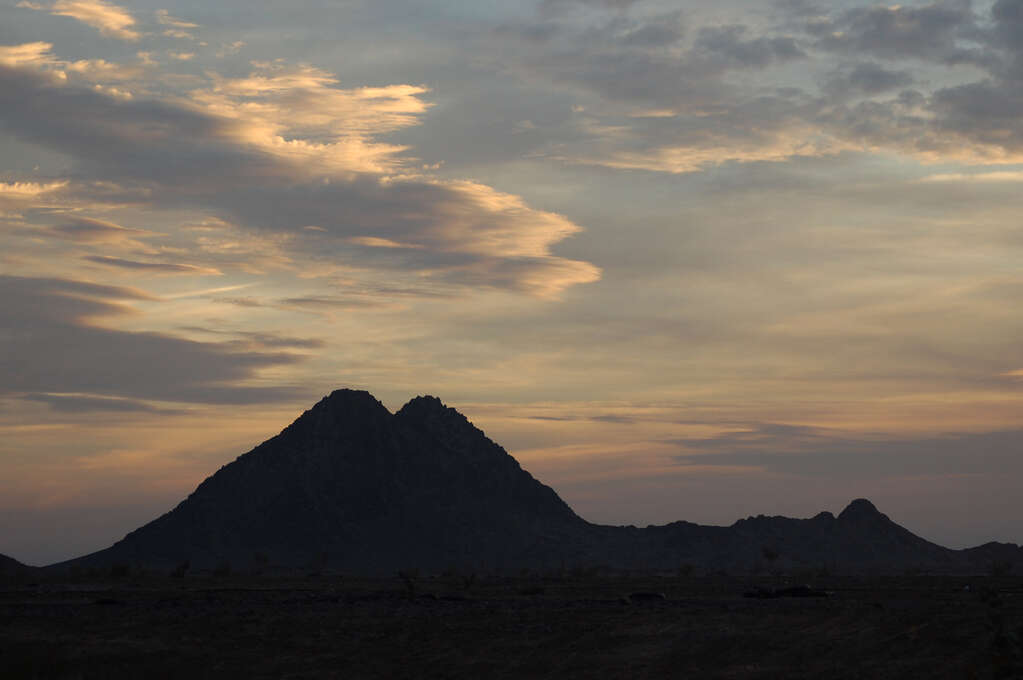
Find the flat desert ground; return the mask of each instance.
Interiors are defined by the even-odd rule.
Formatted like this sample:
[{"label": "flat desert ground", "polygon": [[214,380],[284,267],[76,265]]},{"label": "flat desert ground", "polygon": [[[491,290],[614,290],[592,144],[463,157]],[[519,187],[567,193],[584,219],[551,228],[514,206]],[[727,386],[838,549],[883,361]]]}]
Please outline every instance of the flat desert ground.
[{"label": "flat desert ground", "polygon": [[[1009,574],[950,577],[913,573],[896,576],[832,576],[825,574],[610,574],[568,570],[547,574],[481,575],[461,573],[369,579],[330,573],[293,575],[195,574],[175,578],[166,574],[85,573],[69,577],[20,576],[0,586],[0,676],[7,678],[509,678],[943,678],[1023,678],[1023,576]],[[825,597],[745,598],[750,591],[806,584],[829,594]],[[633,599],[635,593],[665,595]]]}]

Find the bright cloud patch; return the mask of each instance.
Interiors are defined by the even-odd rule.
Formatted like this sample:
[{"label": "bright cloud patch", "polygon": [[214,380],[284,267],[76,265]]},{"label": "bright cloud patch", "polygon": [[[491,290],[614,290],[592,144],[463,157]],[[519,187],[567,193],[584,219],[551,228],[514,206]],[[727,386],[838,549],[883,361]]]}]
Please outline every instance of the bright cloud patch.
[{"label": "bright cloud patch", "polygon": [[31,2],[21,2],[17,6],[37,10],[48,10],[51,14],[71,17],[96,29],[106,35],[128,41],[138,41],[142,35],[132,28],[135,24],[135,19],[127,10],[102,0],[58,0],[50,7]]},{"label": "bright cloud patch", "polygon": [[45,205],[50,201],[52,196],[68,185],[66,181],[44,183],[26,182],[14,182],[10,183],[0,182],[0,217],[9,216],[34,207]]},{"label": "bright cloud patch", "polygon": [[0,65],[12,67],[53,63],[53,59],[51,54],[52,44],[44,42],[35,42],[18,45],[12,45],[0,46]]}]

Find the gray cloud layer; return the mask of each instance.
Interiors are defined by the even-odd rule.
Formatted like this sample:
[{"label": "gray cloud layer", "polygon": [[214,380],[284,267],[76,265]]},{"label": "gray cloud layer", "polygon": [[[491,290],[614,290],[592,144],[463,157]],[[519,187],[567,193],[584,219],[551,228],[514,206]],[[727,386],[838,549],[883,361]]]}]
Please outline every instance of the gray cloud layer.
[{"label": "gray cloud layer", "polygon": [[1023,446],[1023,430],[1015,430],[907,438],[853,436],[817,428],[772,424],[759,424],[749,429],[705,439],[681,439],[672,441],[691,453],[675,457],[683,465],[754,467],[785,474],[843,479],[875,478],[896,476],[1014,475],[1023,474],[1023,463],[1018,454]]},{"label": "gray cloud layer", "polygon": [[[913,5],[869,6],[835,9],[790,2],[773,27],[753,24],[691,25],[683,34],[680,21],[634,9],[570,22],[545,19],[500,29],[499,36],[521,40],[530,47],[511,68],[600,98],[604,104],[587,108],[591,138],[565,155],[568,159],[616,167],[687,172],[730,161],[781,160],[794,157],[879,148],[932,159],[1002,162],[1023,160],[1023,100],[1016,95],[1023,70],[1023,32],[1018,5],[1010,0],[996,1],[988,15],[968,0],[951,0]],[[803,61],[810,71],[831,65],[831,74],[812,84],[789,67]],[[644,106],[660,110],[653,121],[641,113]],[[751,88],[750,75],[761,74]]]}]

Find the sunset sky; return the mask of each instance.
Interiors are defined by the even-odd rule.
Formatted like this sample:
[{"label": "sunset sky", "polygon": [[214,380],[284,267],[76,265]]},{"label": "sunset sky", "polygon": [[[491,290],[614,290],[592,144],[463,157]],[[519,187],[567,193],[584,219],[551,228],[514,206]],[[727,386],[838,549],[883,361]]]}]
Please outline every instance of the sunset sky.
[{"label": "sunset sky", "polygon": [[216,469],[273,435],[333,388],[368,389],[393,411],[416,394],[433,394],[458,409],[591,522],[646,525],[679,519],[720,525],[758,513],[806,517],[865,496],[907,529],[952,548],[1023,536],[1023,0],[916,2],[888,6],[841,0],[541,0],[520,2],[427,0],[195,1],[0,0],[0,552],[39,565],[101,549],[175,505]]}]

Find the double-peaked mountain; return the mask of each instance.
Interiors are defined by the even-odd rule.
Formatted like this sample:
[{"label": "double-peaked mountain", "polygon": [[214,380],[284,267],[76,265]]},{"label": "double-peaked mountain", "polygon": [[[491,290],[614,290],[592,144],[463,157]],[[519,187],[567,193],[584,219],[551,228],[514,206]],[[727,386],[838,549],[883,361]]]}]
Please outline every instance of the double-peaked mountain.
[{"label": "double-peaked mountain", "polygon": [[1023,549],[1011,544],[992,544],[958,552],[927,542],[891,521],[866,500],[855,500],[837,517],[825,512],[809,520],[758,516],[722,528],[681,522],[644,528],[593,525],[580,518],[553,490],[534,479],[512,457],[457,412],[433,397],[416,397],[393,415],[367,391],[339,390],[327,396],[280,433],[217,471],[172,511],[134,531],[108,549],[55,566],[100,566],[122,563],[167,568],[187,561],[194,567],[272,565],[290,567],[317,565],[368,573],[388,573],[400,568],[443,569],[449,567],[496,568],[583,566],[660,569],[689,565],[727,568],[772,565],[891,570],[922,567],[954,571],[982,567],[994,561],[1023,563]]},{"label": "double-peaked mountain", "polygon": [[535,480],[513,458],[455,411],[431,396],[413,399],[394,415],[366,391],[338,390],[327,396],[280,433],[217,471],[172,511],[133,532],[107,550],[83,558],[82,564],[123,562],[170,566],[188,560],[193,567],[231,563],[235,568],[258,561],[290,567],[322,562],[362,571],[381,571],[401,567],[444,568],[450,565],[540,564],[559,553],[565,542],[588,526],[548,487]]}]

